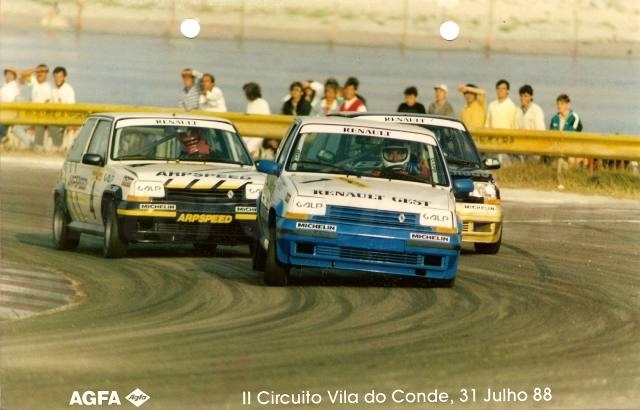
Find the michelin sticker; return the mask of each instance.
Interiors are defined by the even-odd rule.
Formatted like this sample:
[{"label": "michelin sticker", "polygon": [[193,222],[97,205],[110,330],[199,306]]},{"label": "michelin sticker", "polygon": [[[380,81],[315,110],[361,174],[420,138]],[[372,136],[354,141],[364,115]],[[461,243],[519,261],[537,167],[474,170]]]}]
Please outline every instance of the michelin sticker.
[{"label": "michelin sticker", "polygon": [[140,204],[140,209],[143,210],[176,210],[176,205],[174,204],[151,203],[150,203],[146,204]]},{"label": "michelin sticker", "polygon": [[490,212],[496,211],[496,207],[495,205],[475,204],[464,204],[462,208],[466,210],[487,211],[492,211]]},{"label": "michelin sticker", "polygon": [[297,222],[296,224],[296,228],[299,229],[314,230],[318,231],[337,232],[337,226],[335,225],[317,223],[307,222]]},{"label": "michelin sticker", "polygon": [[443,243],[449,243],[450,241],[450,237],[448,236],[442,235],[438,235],[426,233],[416,233],[412,232],[411,234],[410,232],[410,239],[415,240],[427,241],[431,241]]}]

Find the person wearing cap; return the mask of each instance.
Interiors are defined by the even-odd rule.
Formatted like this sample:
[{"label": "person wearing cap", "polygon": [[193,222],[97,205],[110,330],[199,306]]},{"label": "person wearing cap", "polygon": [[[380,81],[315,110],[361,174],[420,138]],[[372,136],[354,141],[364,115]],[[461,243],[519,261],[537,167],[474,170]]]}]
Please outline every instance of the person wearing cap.
[{"label": "person wearing cap", "polygon": [[199,104],[201,92],[201,87],[199,83],[202,76],[198,71],[190,68],[186,68],[182,70],[181,74],[183,82],[183,87],[181,97],[179,101],[179,107],[180,107],[187,111],[196,110],[199,108]]},{"label": "person wearing cap", "polygon": [[419,113],[423,114],[427,112],[423,104],[417,101],[418,91],[415,86],[408,86],[404,91],[404,97],[405,101],[398,105],[397,112],[408,113]]},{"label": "person wearing cap", "polygon": [[[51,102],[52,94],[52,89],[48,79],[49,68],[46,64],[42,63],[35,68],[35,81],[33,82],[31,93],[31,101],[34,103],[46,103]],[[46,126],[38,125],[35,128],[34,149],[37,151],[44,151],[44,138]]]},{"label": "person wearing cap", "polygon": [[469,128],[479,128],[484,127],[486,110],[486,92],[484,89],[480,88],[473,84],[470,83],[460,86],[456,89],[463,94],[466,104],[462,109],[460,115],[461,121]]},{"label": "person wearing cap", "polygon": [[[17,96],[19,95],[20,91],[17,80],[18,74],[17,70],[11,67],[4,68],[4,82],[0,89],[0,102],[15,102]],[[4,139],[7,135],[8,128],[6,125],[0,124],[0,140],[4,141]]]},{"label": "person wearing cap", "polygon": [[448,89],[446,84],[439,84],[435,86],[434,85],[435,101],[431,103],[427,109],[427,113],[430,114],[453,117],[454,115],[454,111],[452,105],[448,102],[447,98],[448,94]]}]

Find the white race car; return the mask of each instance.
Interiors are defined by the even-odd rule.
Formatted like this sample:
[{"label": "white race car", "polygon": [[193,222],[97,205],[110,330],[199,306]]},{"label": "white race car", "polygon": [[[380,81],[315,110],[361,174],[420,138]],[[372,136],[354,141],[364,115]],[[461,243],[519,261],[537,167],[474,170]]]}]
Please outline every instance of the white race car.
[{"label": "white race car", "polygon": [[191,242],[198,248],[211,250],[217,245],[252,244],[256,235],[256,200],[263,185],[264,175],[257,172],[247,149],[233,124],[226,119],[182,114],[102,113],[89,116],[79,132],[62,168],[54,192],[53,238],[57,249],[76,249],[82,233],[104,236],[104,257],[125,257],[128,244],[139,242]]},{"label": "white race car", "polygon": [[450,285],[455,278],[460,253],[462,224],[456,214],[454,191],[471,192],[474,184],[468,179],[460,179],[453,185],[442,153],[433,133],[416,127],[332,117],[296,119],[280,145],[275,161],[259,161],[258,170],[268,175],[258,202],[259,239],[253,257],[254,270],[264,271],[265,284],[284,286],[288,281],[291,266],[329,268],[387,273],[396,275],[429,278]]}]

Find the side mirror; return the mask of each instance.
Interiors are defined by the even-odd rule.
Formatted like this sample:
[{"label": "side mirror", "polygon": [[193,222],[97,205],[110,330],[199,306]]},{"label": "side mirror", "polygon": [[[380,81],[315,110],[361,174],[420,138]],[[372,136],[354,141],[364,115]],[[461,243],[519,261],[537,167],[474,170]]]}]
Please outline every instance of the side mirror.
[{"label": "side mirror", "polygon": [[280,168],[277,162],[276,162],[272,160],[262,159],[257,162],[257,170],[260,172],[265,173],[269,175],[276,175],[276,176],[280,174]]},{"label": "side mirror", "polygon": [[460,179],[454,179],[453,184],[454,193],[461,194],[465,194],[470,193],[474,191],[474,185],[472,180],[468,178],[462,178]]},{"label": "side mirror", "polygon": [[502,166],[499,160],[494,158],[486,158],[483,162],[485,169],[491,170],[492,169],[498,169]]},{"label": "side mirror", "polygon": [[82,163],[87,165],[98,166],[100,167],[104,166],[104,159],[101,155],[93,153],[87,153],[82,156]]}]

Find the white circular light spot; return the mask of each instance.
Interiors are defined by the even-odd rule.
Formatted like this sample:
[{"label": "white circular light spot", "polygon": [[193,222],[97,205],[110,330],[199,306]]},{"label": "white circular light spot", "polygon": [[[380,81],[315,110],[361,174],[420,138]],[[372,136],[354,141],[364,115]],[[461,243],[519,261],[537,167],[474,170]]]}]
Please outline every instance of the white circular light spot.
[{"label": "white circular light spot", "polygon": [[440,34],[443,39],[449,41],[455,40],[459,36],[460,32],[460,28],[458,24],[453,21],[449,20],[442,23],[440,27]]},{"label": "white circular light spot", "polygon": [[195,38],[199,34],[200,30],[200,25],[197,19],[188,18],[183,20],[180,26],[180,30],[183,36],[187,38]]}]

